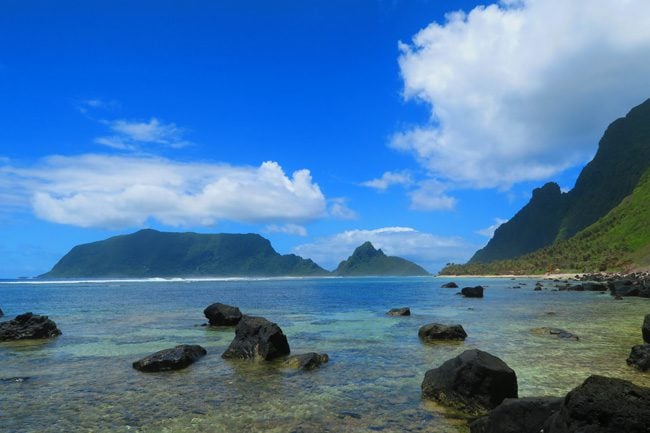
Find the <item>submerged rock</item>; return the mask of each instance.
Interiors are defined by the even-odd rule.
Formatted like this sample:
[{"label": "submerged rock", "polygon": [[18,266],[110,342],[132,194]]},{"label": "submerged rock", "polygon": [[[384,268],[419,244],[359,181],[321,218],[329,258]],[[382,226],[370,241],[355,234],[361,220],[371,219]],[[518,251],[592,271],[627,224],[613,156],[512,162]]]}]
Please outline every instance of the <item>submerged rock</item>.
[{"label": "submerged rock", "polygon": [[486,416],[478,419],[470,424],[470,433],[539,433],[547,419],[555,412],[560,409],[563,399],[551,397],[529,397],[531,398],[511,399],[506,399]]},{"label": "submerged rock", "polygon": [[386,314],[390,316],[409,316],[411,315],[410,308],[406,307],[402,307],[404,308],[394,308],[388,311]]},{"label": "submerged rock", "polygon": [[643,341],[647,343],[650,343],[650,314],[649,314],[645,316],[644,321],[642,327],[642,333]]},{"label": "submerged rock", "polygon": [[0,341],[11,341],[29,339],[43,339],[52,338],[62,334],[55,323],[46,316],[35,315],[30,312],[18,316],[14,319],[6,322],[0,323]]},{"label": "submerged rock", "polygon": [[240,312],[239,308],[220,303],[214,303],[204,309],[204,314],[209,321],[210,325],[215,326],[234,326],[238,324],[242,317],[242,313]]},{"label": "submerged rock", "polygon": [[427,371],[421,386],[423,396],[440,402],[445,405],[458,408],[472,414],[483,414],[499,405],[505,398],[518,398],[517,378],[515,372],[500,359],[486,352],[474,349],[463,352],[458,356],[443,363],[440,367]]},{"label": "submerged rock", "polygon": [[435,323],[431,323],[421,327],[418,332],[418,336],[424,341],[431,342],[442,340],[465,340],[467,335],[461,324],[447,325]]},{"label": "submerged rock", "polygon": [[650,344],[646,344],[642,345],[639,345],[632,347],[631,352],[629,356],[626,361],[628,365],[632,366],[642,371],[647,371],[650,367]]},{"label": "submerged rock", "polygon": [[538,328],[532,328],[531,331],[533,334],[543,336],[551,336],[556,337],[562,339],[568,339],[578,341],[580,337],[565,330],[559,328],[545,327],[540,327]]},{"label": "submerged rock", "polygon": [[302,369],[307,370],[311,370],[316,368],[329,361],[329,356],[325,353],[320,354],[315,352],[309,352],[309,353],[291,356],[285,360],[284,365],[290,368]]},{"label": "submerged rock", "polygon": [[588,378],[580,385],[567,394],[560,409],[546,421],[543,429],[544,433],[570,433],[577,432],[600,433],[647,433],[650,429],[650,388],[643,388],[624,380],[593,375]]},{"label": "submerged rock", "polygon": [[198,345],[180,345],[173,348],[162,350],[141,359],[133,363],[133,368],[145,372],[155,372],[175,370],[186,368],[207,353],[205,349]]},{"label": "submerged rock", "polygon": [[444,288],[458,288],[458,287],[457,283],[453,282],[447,282],[449,283],[442,284],[441,287]]},{"label": "submerged rock", "polygon": [[4,315],[4,314],[1,308],[0,309],[0,317],[3,317]]},{"label": "submerged rock", "polygon": [[288,355],[290,351],[289,345],[286,337],[279,326],[262,317],[244,316],[236,327],[235,333],[235,337],[228,348],[221,356],[226,359],[254,359],[271,360],[281,356]]},{"label": "submerged rock", "polygon": [[466,287],[461,290],[461,294],[466,297],[475,298],[483,298],[483,294],[484,288],[481,286],[478,286],[474,287]]}]

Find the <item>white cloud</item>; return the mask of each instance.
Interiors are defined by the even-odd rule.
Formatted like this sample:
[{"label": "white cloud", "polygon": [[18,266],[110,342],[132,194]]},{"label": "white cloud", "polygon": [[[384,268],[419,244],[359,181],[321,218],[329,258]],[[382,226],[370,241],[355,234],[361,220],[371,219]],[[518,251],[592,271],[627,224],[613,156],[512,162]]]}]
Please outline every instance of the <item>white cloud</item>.
[{"label": "white cloud", "polygon": [[308,170],[297,170],[289,178],[276,162],[266,162],[257,167],[240,167],[222,164],[176,162],[166,159],[150,157],[129,157],[98,155],[93,154],[72,157],[54,156],[46,158],[33,167],[2,166],[0,170],[0,197],[10,193],[31,205],[37,216],[48,221],[85,227],[121,228],[141,226],[150,218],[170,226],[214,225],[220,220],[271,223],[300,223],[326,216],[326,200]]},{"label": "white cloud", "polygon": [[184,130],[173,123],[164,123],[153,116],[148,122],[120,120],[108,121],[102,121],[109,126],[114,135],[95,138],[95,143],[105,145],[112,148],[133,150],[138,148],[140,144],[157,144],[173,148],[183,148],[191,143],[183,138]]},{"label": "white cloud", "polygon": [[272,224],[266,226],[265,231],[268,233],[281,233],[291,235],[304,237],[308,235],[307,229],[303,226],[296,224],[286,224],[282,225]]},{"label": "white cloud", "polygon": [[509,0],[485,7],[478,7],[467,14],[460,12],[449,14],[444,24],[432,23],[415,35],[411,44],[400,44],[401,55],[399,61],[404,84],[404,97],[426,102],[431,107],[431,123],[395,134],[391,143],[393,147],[413,153],[432,176],[461,187],[508,187],[516,182],[543,179],[571,166],[584,162],[592,156],[598,140],[610,122],[650,96],[650,2],[643,0],[612,1],[608,0]]},{"label": "white cloud", "polygon": [[358,214],[352,209],[347,206],[347,199],[342,197],[335,198],[329,199],[330,204],[329,207],[329,215],[334,218],[338,219],[347,220],[353,220],[358,218]]},{"label": "white cloud", "polygon": [[436,272],[447,262],[466,262],[475,250],[476,246],[466,244],[461,238],[443,237],[421,232],[409,227],[386,227],[372,230],[350,230],[327,237],[321,238],[311,243],[300,245],[294,248],[294,252],[303,257],[310,258],[322,266],[333,269],[343,260],[348,258],[358,246],[367,241],[371,242],[376,248],[380,248],[388,255],[399,256],[411,260],[424,267],[431,272]]},{"label": "white cloud", "polygon": [[450,210],[454,208],[456,204],[456,199],[445,194],[446,188],[443,184],[435,180],[432,179],[418,183],[418,188],[408,193],[411,200],[411,209],[424,211],[439,210]]},{"label": "white cloud", "polygon": [[494,219],[495,223],[490,226],[486,228],[477,231],[476,233],[480,234],[489,238],[492,238],[496,229],[508,221],[507,219],[497,218]]},{"label": "white cloud", "polygon": [[391,186],[396,185],[402,185],[407,186],[412,184],[413,180],[411,174],[407,171],[403,171],[395,172],[387,171],[379,178],[374,179],[360,183],[364,186],[376,189],[380,191],[384,191]]}]

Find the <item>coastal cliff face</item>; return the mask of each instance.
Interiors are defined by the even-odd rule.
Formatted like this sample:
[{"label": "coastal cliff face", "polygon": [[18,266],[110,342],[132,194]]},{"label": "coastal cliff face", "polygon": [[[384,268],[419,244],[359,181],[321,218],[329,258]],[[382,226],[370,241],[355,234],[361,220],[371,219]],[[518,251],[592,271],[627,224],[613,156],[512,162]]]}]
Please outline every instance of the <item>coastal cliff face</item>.
[{"label": "coastal cliff face", "polygon": [[386,256],[381,249],[375,249],[371,242],[366,242],[355,249],[354,253],[346,260],[342,261],[334,272],[337,276],[419,276],[430,275],[427,271],[415,263],[399,257],[390,256]]},{"label": "coastal cliff face", "polygon": [[469,263],[489,263],[497,260],[512,259],[550,245],[554,242],[569,238],[596,222],[621,203],[624,198],[630,195],[650,166],[650,99],[633,109],[623,118],[618,119],[610,124],[600,141],[598,150],[592,161],[585,166],[577,180],[575,187],[567,193],[561,193],[557,184],[550,183],[534,191],[531,201],[511,219],[496,230],[492,239],[470,259]]},{"label": "coastal cliff face", "polygon": [[120,278],[128,277],[137,278],[163,277],[214,276],[307,276],[328,275],[328,272],[310,260],[294,255],[281,255],[274,250],[268,240],[257,234],[209,234],[160,232],[155,230],[145,229],[132,234],[113,237],[105,240],[76,246],[57,263],[51,271],[41,276],[41,278],[78,278],[82,277],[97,278],[113,277]]}]

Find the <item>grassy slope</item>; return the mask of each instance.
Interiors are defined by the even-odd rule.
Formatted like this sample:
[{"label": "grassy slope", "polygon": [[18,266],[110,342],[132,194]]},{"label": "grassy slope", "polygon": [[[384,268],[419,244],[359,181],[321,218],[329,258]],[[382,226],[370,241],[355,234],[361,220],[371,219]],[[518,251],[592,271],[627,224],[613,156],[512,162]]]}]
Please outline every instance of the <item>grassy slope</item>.
[{"label": "grassy slope", "polygon": [[650,266],[650,169],[641,178],[633,192],[605,216],[573,237],[566,240],[557,241],[552,245],[515,259],[497,261],[489,263],[472,263],[464,265],[449,265],[440,273],[449,274],[507,274],[514,273],[527,274],[542,273],[552,270],[571,272],[616,271]]}]

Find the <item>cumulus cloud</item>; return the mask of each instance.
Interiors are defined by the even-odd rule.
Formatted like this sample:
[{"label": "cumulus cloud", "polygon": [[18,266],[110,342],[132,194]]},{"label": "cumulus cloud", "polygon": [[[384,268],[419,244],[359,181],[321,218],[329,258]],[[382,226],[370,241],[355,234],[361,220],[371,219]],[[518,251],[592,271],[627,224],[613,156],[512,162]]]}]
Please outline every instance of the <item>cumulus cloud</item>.
[{"label": "cumulus cloud", "polygon": [[447,262],[466,262],[477,247],[466,244],[462,239],[453,237],[443,237],[418,231],[409,227],[386,227],[377,229],[367,230],[362,229],[345,231],[331,236],[318,239],[311,243],[300,245],[294,248],[294,252],[300,256],[310,258],[326,268],[334,269],[342,260],[346,259],[353,253],[354,249],[369,240],[376,248],[380,248],[388,255],[393,255],[403,257],[413,261],[424,267],[431,272],[436,272]]},{"label": "cumulus cloud", "polygon": [[399,63],[404,83],[404,98],[425,101],[431,108],[431,123],[396,133],[391,142],[392,147],[412,153],[433,176],[461,187],[507,187],[519,181],[544,179],[590,158],[607,124],[650,96],[650,3],[646,0],[505,0],[497,4],[477,7],[468,13],[460,12],[448,14],[444,23],[432,23],[416,34],[409,44],[400,43]]},{"label": "cumulus cloud", "polygon": [[396,185],[410,185],[413,183],[413,179],[411,175],[408,171],[404,171],[394,172],[389,171],[384,173],[381,177],[363,182],[360,184],[363,186],[369,187],[380,191],[384,191],[391,186]]},{"label": "cumulus cloud", "polygon": [[279,233],[291,235],[304,237],[308,235],[307,229],[303,226],[296,224],[286,224],[282,225],[272,224],[266,226],[265,231],[268,233]]},{"label": "cumulus cloud", "polygon": [[148,122],[142,121],[130,121],[121,119],[112,121],[104,121],[115,135],[103,136],[95,139],[95,143],[118,149],[127,150],[134,150],[143,144],[157,144],[172,148],[183,148],[191,143],[183,138],[185,130],[172,123],[164,123],[153,116]]},{"label": "cumulus cloud", "polygon": [[29,203],[38,217],[53,222],[85,227],[120,228],[142,226],[149,218],[170,226],[212,226],[220,220],[275,224],[297,224],[326,216],[326,200],[317,184],[313,182],[309,170],[297,170],[289,177],[276,162],[268,161],[258,167],[234,166],[221,164],[178,162],[160,158],[112,156],[92,154],[72,157],[56,156],[48,157],[31,167],[2,166],[0,170],[0,196],[13,194],[14,199]]},{"label": "cumulus cloud", "polygon": [[492,238],[496,229],[508,221],[507,219],[497,218],[494,219],[494,224],[493,224],[486,228],[477,231],[476,233],[480,234],[489,238]]}]

